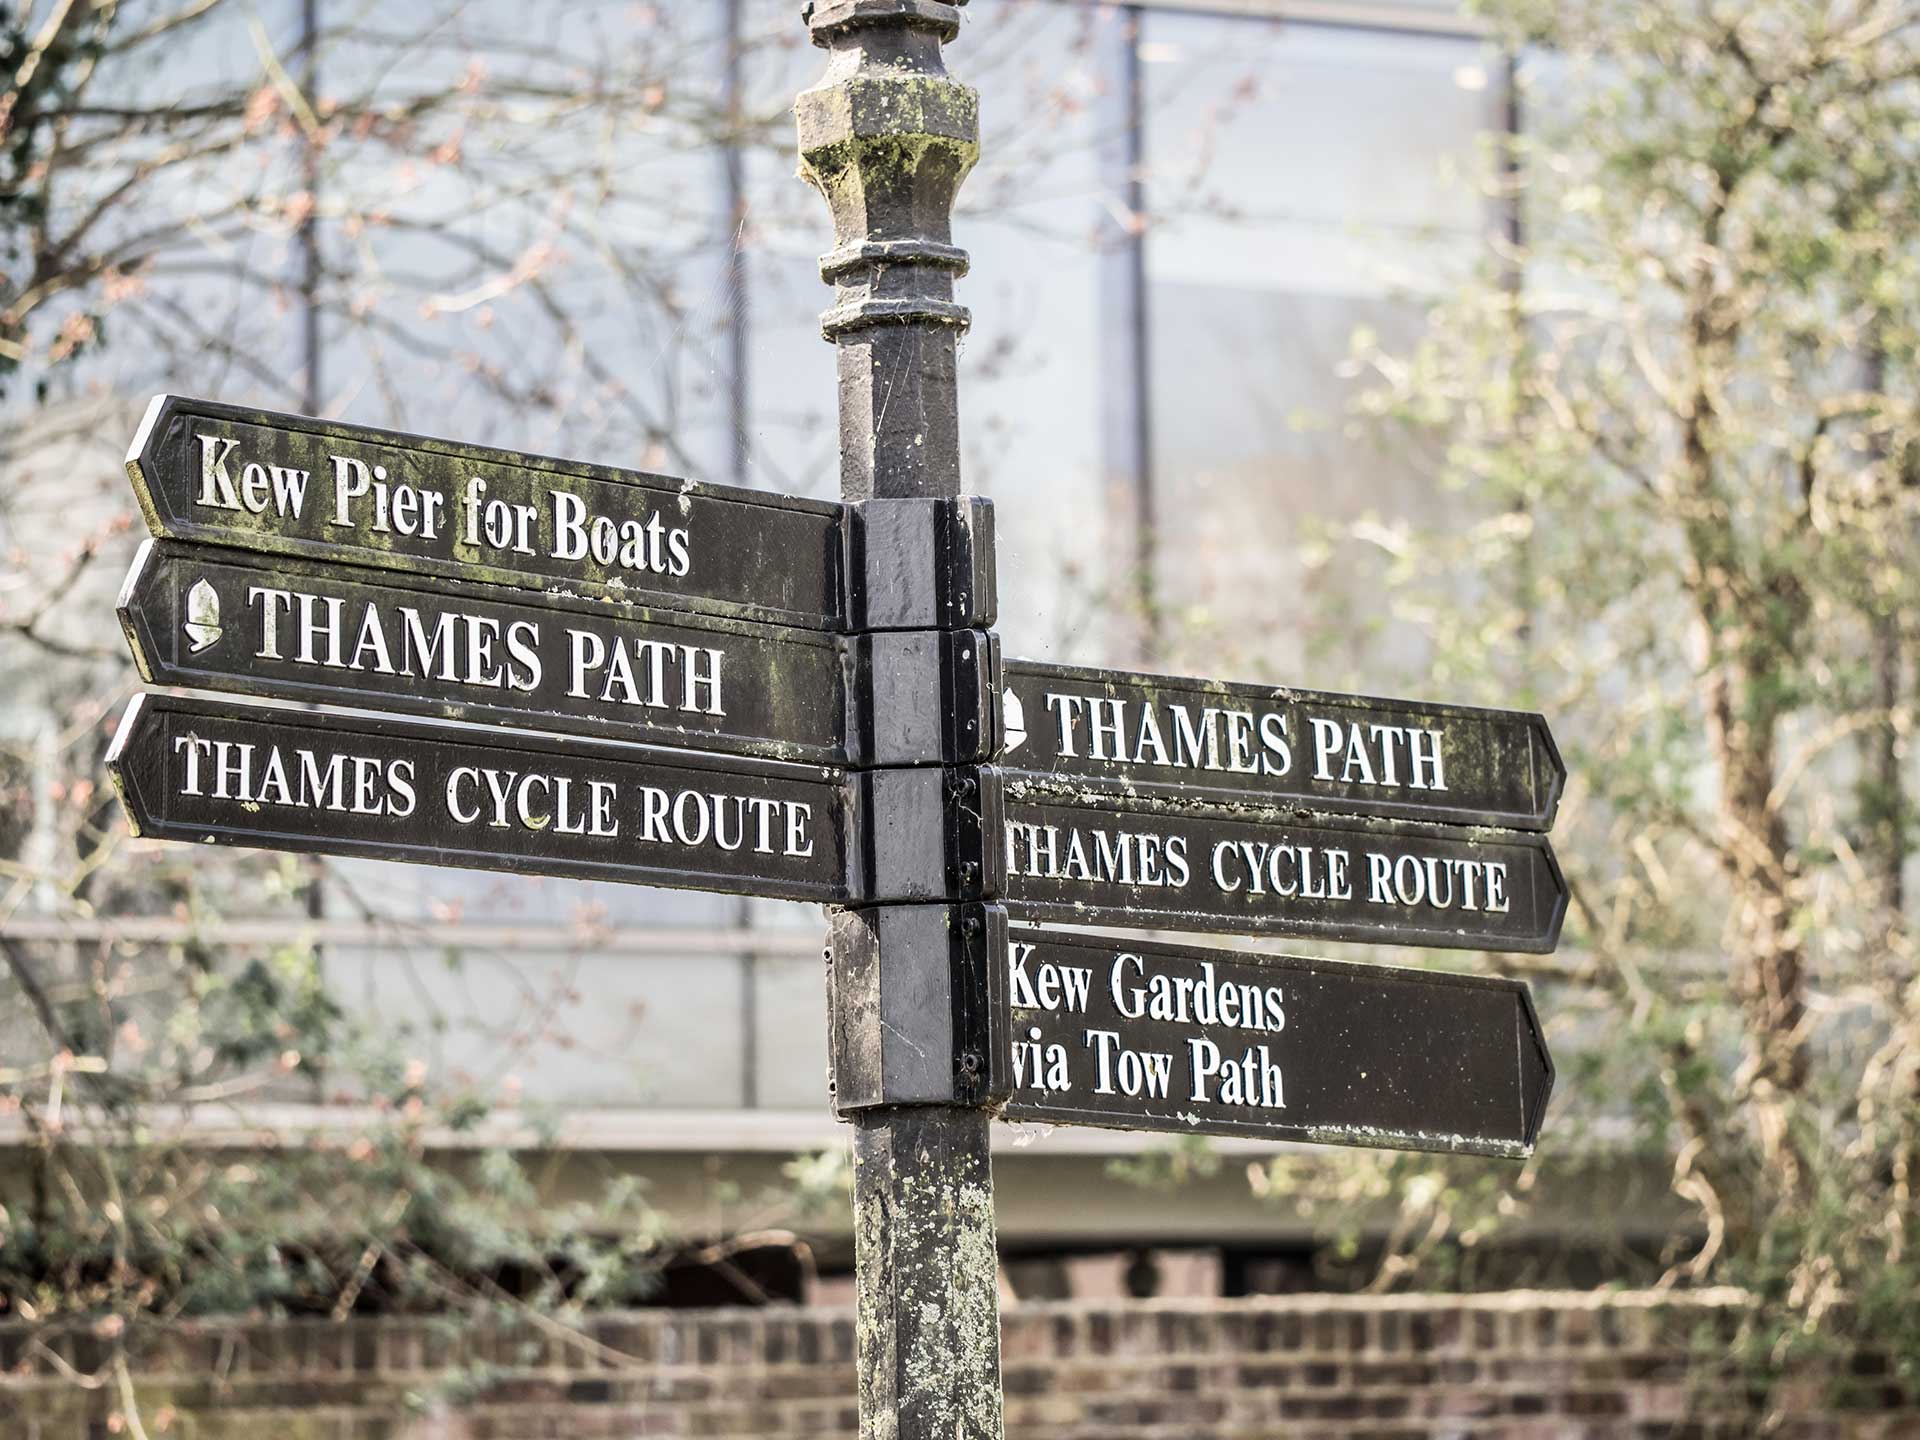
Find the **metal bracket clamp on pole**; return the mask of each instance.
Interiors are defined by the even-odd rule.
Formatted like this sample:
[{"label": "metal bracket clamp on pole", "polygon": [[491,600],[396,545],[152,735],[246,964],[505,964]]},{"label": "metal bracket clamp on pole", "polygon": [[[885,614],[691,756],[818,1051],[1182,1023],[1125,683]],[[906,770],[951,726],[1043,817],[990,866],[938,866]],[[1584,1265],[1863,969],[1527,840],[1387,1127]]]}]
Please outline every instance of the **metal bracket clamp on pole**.
[{"label": "metal bracket clamp on pole", "polygon": [[832,53],[825,79],[796,98],[801,173],[829,203],[836,236],[821,273],[836,292],[821,329],[836,348],[842,497],[856,512],[849,540],[850,646],[863,740],[850,778],[857,829],[856,903],[832,919],[829,982],[839,1112],[853,1124],[859,1433],[870,1440],[1002,1440],[998,1295],[989,1130],[1006,1044],[985,1028],[1005,923],[984,900],[993,884],[982,857],[992,798],[978,773],[948,767],[993,757],[997,746],[998,652],[984,631],[994,618],[991,510],[961,496],[956,357],[968,314],[952,297],[967,256],[951,240],[952,200],[979,153],[976,93],[946,75],[941,48],[960,33],[960,6],[932,0],[813,0],[804,11],[814,44]]},{"label": "metal bracket clamp on pole", "polygon": [[855,905],[951,904],[996,899],[1004,886],[1004,848],[995,842],[1003,831],[1004,781],[994,766],[879,768],[850,773],[849,895]]},{"label": "metal bracket clamp on pole", "polygon": [[[956,906],[906,905],[836,911],[832,921],[831,1040],[836,1112],[844,1118],[867,1108],[914,1105],[997,1106],[1012,1096],[1005,957],[1008,939],[1006,911],[995,905],[968,904]],[[947,957],[947,965],[882,966],[881,955],[903,953]]]},{"label": "metal bracket clamp on pole", "polygon": [[998,1107],[1011,1097],[1010,1044],[1007,1029],[1007,914],[989,902],[1001,889],[1002,781],[998,770],[984,766],[876,768],[850,773],[853,845],[849,853],[856,908],[837,910],[831,921],[829,952],[830,1059],[836,1112],[845,1119],[865,1110],[910,1106]]},{"label": "metal bracket clamp on pole", "polygon": [[965,765],[992,759],[1000,749],[1002,668],[998,636],[979,630],[941,631],[911,630],[878,632],[847,637],[846,654],[850,672],[846,684],[848,763],[855,768],[884,766]]},{"label": "metal bracket clamp on pole", "polygon": [[958,496],[950,498],[870,499],[853,505],[849,531],[850,629],[862,631],[988,627],[996,620],[995,530],[992,503],[982,496]]}]

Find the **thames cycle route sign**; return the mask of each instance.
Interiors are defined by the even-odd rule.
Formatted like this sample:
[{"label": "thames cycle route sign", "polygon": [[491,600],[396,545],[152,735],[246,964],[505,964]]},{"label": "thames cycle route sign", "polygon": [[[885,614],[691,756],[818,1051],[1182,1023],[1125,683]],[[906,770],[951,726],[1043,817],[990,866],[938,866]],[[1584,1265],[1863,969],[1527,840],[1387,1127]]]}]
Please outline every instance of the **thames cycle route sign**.
[{"label": "thames cycle route sign", "polygon": [[1391,944],[1540,952],[1554,949],[1569,897],[1546,837],[1528,832],[1446,827],[1271,807],[1201,809],[1108,787],[1080,786],[1061,794],[1014,773],[1000,777],[1003,847],[994,860],[1001,870],[1001,892],[1017,915],[1041,919],[1187,930],[1266,933]]},{"label": "thames cycle route sign", "polygon": [[836,770],[527,736],[506,737],[472,728],[144,696],[136,698],[116,736],[107,760],[135,833],[166,838],[834,902],[857,898],[846,888],[847,792]]}]

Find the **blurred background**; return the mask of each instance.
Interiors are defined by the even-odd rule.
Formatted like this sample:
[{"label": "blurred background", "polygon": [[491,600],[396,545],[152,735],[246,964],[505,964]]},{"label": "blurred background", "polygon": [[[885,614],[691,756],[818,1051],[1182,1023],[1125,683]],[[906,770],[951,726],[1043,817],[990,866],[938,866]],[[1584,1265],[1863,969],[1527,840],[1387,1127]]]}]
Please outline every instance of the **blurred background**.
[{"label": "blurred background", "polygon": [[[982,94],[983,160],[961,192],[954,236],[972,254],[961,390],[967,485],[997,505],[1002,643],[1010,655],[1544,710],[1573,772],[1554,837],[1576,899],[1555,957],[1333,949],[1344,956],[1523,976],[1532,982],[1561,1073],[1537,1157],[1514,1163],[1003,1126],[995,1156],[1004,1295],[1025,1302],[1541,1289],[1713,1296],[1711,1346],[1775,1416],[1816,1404],[1793,1377],[1843,1373],[1891,1410],[1920,1378],[1920,993],[1911,928],[1919,419],[1914,410],[1920,15],[1885,0],[1770,0],[1766,4],[1396,0],[972,0],[948,65]],[[851,1300],[846,1141],[827,1108],[821,912],[813,906],[131,841],[99,762],[136,680],[111,608],[139,535],[123,454],[150,395],[164,390],[789,493],[837,494],[832,353],[819,337],[826,210],[795,174],[791,98],[824,68],[790,0],[419,0],[17,0],[0,12],[0,1322],[77,1327],[102,1345],[48,1372],[139,1428],[137,1332],[195,1317],[531,1316],[563,1328],[634,1307],[833,1305]]]}]

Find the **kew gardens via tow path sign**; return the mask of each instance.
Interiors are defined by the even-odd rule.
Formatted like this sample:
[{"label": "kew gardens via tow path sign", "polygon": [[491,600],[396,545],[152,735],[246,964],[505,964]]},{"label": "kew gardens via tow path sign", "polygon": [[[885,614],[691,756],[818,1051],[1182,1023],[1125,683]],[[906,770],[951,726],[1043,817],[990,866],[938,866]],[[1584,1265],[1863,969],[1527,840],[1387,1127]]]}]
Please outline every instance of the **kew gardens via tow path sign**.
[{"label": "kew gardens via tow path sign", "polygon": [[1532,1151],[1554,1072],[1526,986],[1513,980],[1013,928],[1008,943],[1013,1083],[1007,1119],[1420,1150],[1437,1149],[1513,1157]]}]

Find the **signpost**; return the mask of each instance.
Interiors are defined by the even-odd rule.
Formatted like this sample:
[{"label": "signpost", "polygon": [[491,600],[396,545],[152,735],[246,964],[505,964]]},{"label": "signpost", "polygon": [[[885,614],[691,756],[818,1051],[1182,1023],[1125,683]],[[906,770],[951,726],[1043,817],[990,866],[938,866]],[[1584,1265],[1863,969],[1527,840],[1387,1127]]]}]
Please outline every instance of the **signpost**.
[{"label": "signpost", "polygon": [[1009,934],[1007,957],[1013,1089],[1003,1114],[1012,1120],[1519,1157],[1531,1154],[1553,1078],[1553,1067],[1525,984],[1512,980],[1087,936],[1015,927]]},{"label": "signpost", "polygon": [[1538,952],[1555,947],[1569,898],[1547,837],[1567,774],[1543,718],[1524,713],[998,660],[990,509],[960,495],[956,351],[969,314],[952,297],[968,257],[950,240],[950,205],[979,151],[975,93],[946,76],[941,49],[959,30],[958,0],[815,0],[806,17],[829,77],[797,102],[802,172],[829,200],[837,238],[821,269],[838,296],[822,323],[839,356],[842,501],[802,500],[174,396],[153,401],[127,462],[149,528],[118,611],[146,681],[376,714],[340,714],[147,694],[129,708],[107,760],[136,835],[821,901],[828,905],[834,1107],[852,1125],[861,1433],[891,1440],[998,1440],[1001,1420],[990,1127],[994,1117],[1517,1157],[1532,1152],[1554,1072],[1526,987],[1515,982],[1009,926],[1013,919]]},{"label": "signpost", "polygon": [[[861,1434],[895,1440],[995,1440],[1002,1434],[998,1320],[998,1268],[989,1137],[999,1055],[956,1042],[962,999],[976,989],[980,935],[966,936],[960,906],[935,902],[854,909],[835,917],[829,933],[836,1063],[837,1108],[853,1123],[857,1369]],[[959,34],[960,8],[934,0],[814,0],[804,14],[815,45],[831,53],[824,80],[795,101],[801,171],[829,204],[836,237],[820,271],[836,292],[821,328],[836,349],[843,499],[906,515],[950,505],[961,492],[957,372],[958,344],[970,317],[952,296],[968,257],[951,239],[951,203],[979,153],[978,96],[946,74],[941,47]],[[947,1065],[896,1075],[886,1062],[899,1053],[883,1026],[899,990],[947,1041]],[[870,551],[864,570],[881,590],[911,595],[926,590],[926,578],[905,554],[889,560]],[[868,818],[878,826],[924,837],[947,820],[940,807],[900,805]],[[929,747],[916,755],[902,747],[890,759],[904,771],[947,763]],[[918,642],[963,623],[940,613],[918,626]],[[870,593],[868,610],[887,614],[884,594]],[[946,894],[959,894],[958,866]]]}]

